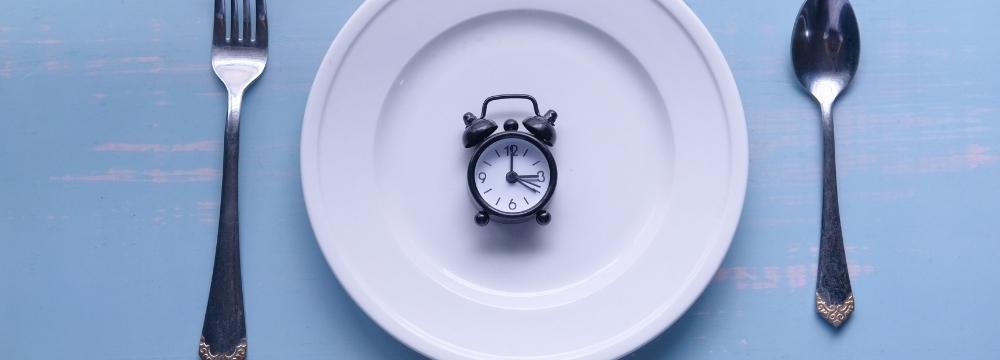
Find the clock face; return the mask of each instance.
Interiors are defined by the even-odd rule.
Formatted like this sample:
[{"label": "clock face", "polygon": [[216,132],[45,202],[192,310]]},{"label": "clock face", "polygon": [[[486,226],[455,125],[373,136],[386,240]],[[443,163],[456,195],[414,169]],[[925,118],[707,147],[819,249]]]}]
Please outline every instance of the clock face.
[{"label": "clock face", "polygon": [[475,161],[470,181],[473,191],[478,195],[481,205],[487,206],[494,212],[501,215],[516,216],[531,212],[549,199],[555,184],[554,164],[548,150],[542,148],[539,142],[522,133],[505,133],[488,140],[472,161]]}]

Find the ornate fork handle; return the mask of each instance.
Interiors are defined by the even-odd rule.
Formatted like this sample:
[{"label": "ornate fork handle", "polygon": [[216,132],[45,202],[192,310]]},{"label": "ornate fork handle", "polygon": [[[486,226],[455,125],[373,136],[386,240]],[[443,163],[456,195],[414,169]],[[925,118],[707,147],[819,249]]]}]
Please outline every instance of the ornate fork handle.
[{"label": "ornate fork handle", "polygon": [[[229,108],[225,131],[221,207],[215,259],[211,286],[199,350],[203,360],[219,360],[223,359],[240,360],[246,357],[246,335],[240,261],[238,207],[238,163],[239,141],[239,121],[242,93],[229,91]],[[227,352],[231,351],[232,356],[220,357],[211,352],[212,347]]]},{"label": "ornate fork handle", "polygon": [[204,360],[243,360],[246,358],[247,348],[246,339],[244,338],[236,347],[232,353],[222,353],[216,354],[212,352],[211,346],[206,343],[204,337],[202,337],[199,347],[199,356]]}]

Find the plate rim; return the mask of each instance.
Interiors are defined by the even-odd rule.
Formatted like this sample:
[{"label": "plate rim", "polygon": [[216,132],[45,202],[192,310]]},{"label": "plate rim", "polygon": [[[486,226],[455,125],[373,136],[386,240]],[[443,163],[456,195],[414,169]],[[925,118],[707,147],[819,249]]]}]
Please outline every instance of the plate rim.
[{"label": "plate rim", "polygon": [[[689,280],[699,290],[677,294],[675,301],[677,313],[663,311],[639,330],[615,343],[583,355],[588,358],[617,358],[634,351],[653,340],[680,319],[701,295],[720,266],[733,240],[741,218],[748,184],[749,160],[749,143],[747,126],[741,98],[734,76],[721,50],[708,30],[687,4],[680,0],[650,0],[660,5],[668,15],[673,17],[692,40],[707,65],[721,99],[729,131],[731,170],[729,186],[729,198],[720,215],[716,246],[709,251],[719,256],[704,256],[705,260],[713,263],[704,265]],[[355,43],[357,38],[384,7],[397,0],[365,0],[343,25],[323,57],[311,87],[305,107],[300,143],[300,172],[303,196],[308,218],[316,241],[329,267],[340,284],[359,308],[380,327],[404,345],[426,356],[434,358],[461,356],[462,355],[427,340],[395,322],[392,315],[380,309],[362,289],[364,285],[353,277],[344,275],[351,272],[336,261],[341,255],[321,240],[320,220],[324,211],[320,199],[318,167],[313,167],[318,157],[312,150],[318,149],[317,131],[327,104],[328,93],[343,62],[343,57]]]}]

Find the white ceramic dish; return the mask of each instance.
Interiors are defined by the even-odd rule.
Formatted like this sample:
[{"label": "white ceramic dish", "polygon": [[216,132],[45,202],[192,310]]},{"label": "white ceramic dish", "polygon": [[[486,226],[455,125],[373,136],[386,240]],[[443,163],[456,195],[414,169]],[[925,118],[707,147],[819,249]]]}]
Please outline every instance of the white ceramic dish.
[{"label": "white ceramic dish", "polygon": [[[322,250],[341,283],[366,313],[400,341],[434,358],[523,359],[606,358],[622,356],[650,340],[679,318],[704,289],[722,261],[738,223],[746,188],[748,159],[746,126],[737,89],[722,54],[698,19],[680,0],[587,1],[569,0],[531,1],[369,0],[351,18],[328,51],[314,82],[305,112],[301,152],[303,188],[311,222]],[[559,138],[552,150],[559,168],[560,182],[549,206],[553,222],[544,228],[534,223],[477,227],[465,177],[471,150],[462,148],[462,113],[477,111],[485,97],[501,93],[534,94],[543,110],[557,109]],[[491,104],[490,114],[498,120],[526,117],[525,104],[509,101]]]}]

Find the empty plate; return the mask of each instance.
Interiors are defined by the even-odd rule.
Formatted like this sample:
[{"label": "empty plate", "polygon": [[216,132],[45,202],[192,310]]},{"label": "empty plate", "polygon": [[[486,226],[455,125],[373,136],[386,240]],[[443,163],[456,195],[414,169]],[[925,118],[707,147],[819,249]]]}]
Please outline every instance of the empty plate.
[{"label": "empty plate", "polygon": [[[315,79],[305,112],[301,153],[303,186],[310,219],[323,253],[343,286],[367,314],[396,338],[423,354],[437,358],[522,359],[606,358],[623,356],[655,337],[683,314],[707,285],[726,253],[740,216],[747,180],[748,154],[745,122],[735,82],[719,49],[694,14],[679,0],[584,1],[572,0],[526,1],[368,0],[348,22],[330,48]],[[485,97],[503,93],[533,94],[542,110],[558,110],[558,140],[551,150],[559,169],[559,185],[546,209],[553,215],[547,227],[536,223],[475,225],[476,211],[466,179],[472,149],[462,147],[463,113],[478,113]],[[521,120],[532,113],[525,103],[510,100],[491,103],[488,118]]]}]

